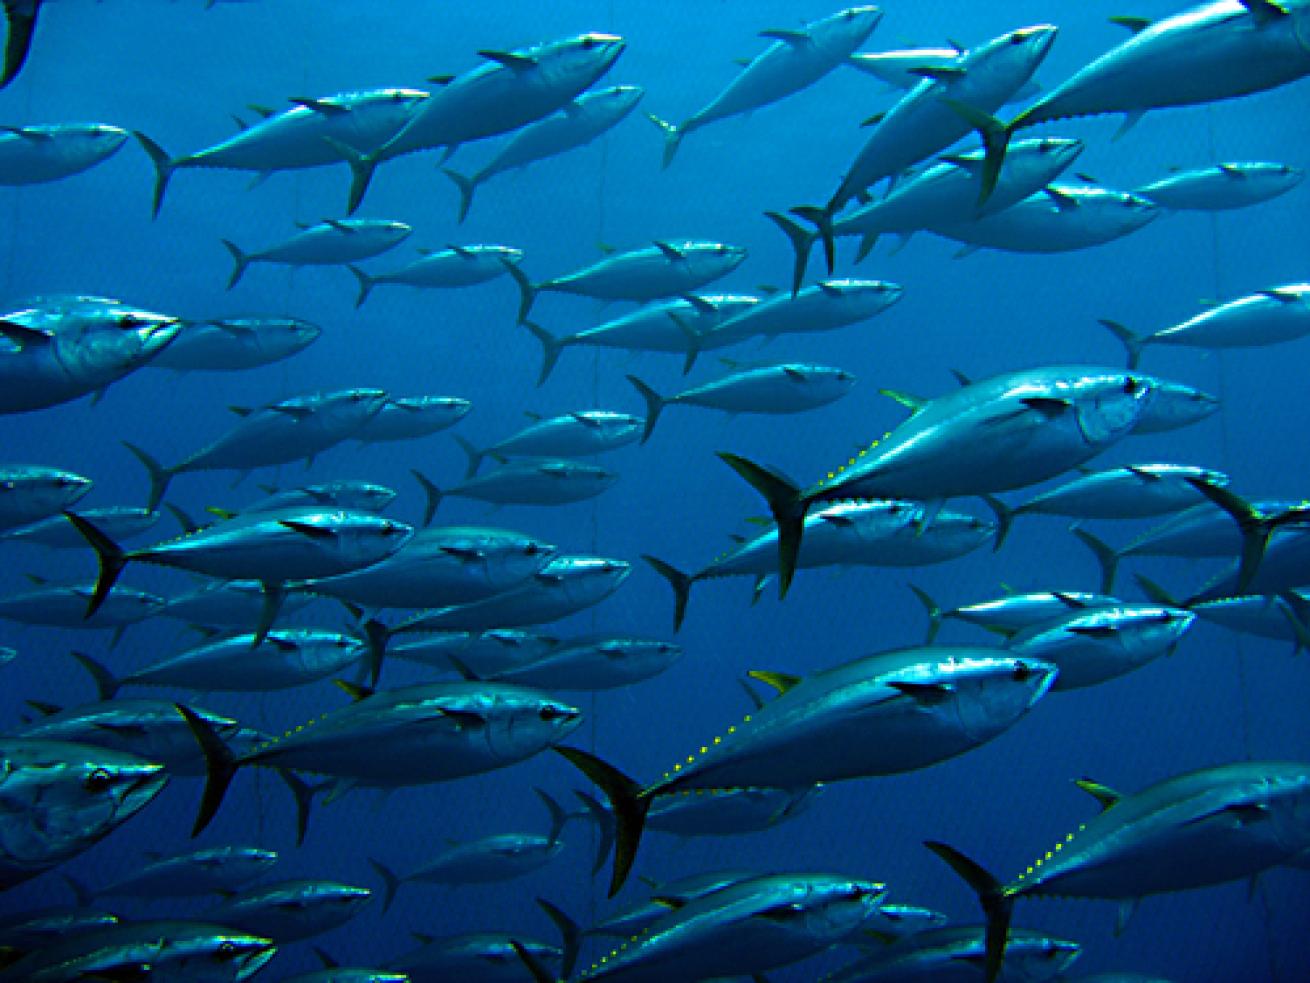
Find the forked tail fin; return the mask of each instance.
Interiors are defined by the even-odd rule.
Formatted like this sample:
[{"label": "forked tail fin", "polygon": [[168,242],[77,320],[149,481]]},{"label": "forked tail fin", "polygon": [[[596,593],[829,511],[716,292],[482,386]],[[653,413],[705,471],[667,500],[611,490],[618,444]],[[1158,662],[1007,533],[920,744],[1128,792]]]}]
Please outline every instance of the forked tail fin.
[{"label": "forked tail fin", "polygon": [[691,590],[696,578],[680,571],[671,565],[650,554],[642,554],[642,558],[669,583],[674,595],[675,604],[674,619],[674,633],[678,632],[683,624]]},{"label": "forked tail fin", "polygon": [[925,845],[952,868],[976,893],[986,918],[985,981],[992,983],[998,977],[1003,964],[1014,900],[1005,893],[1003,886],[992,875],[979,865],[948,845],[934,841],[926,841]]},{"label": "forked tail fin", "polygon": [[805,515],[809,505],[793,482],[774,469],[763,467],[733,454],[721,452],[717,455],[728,464],[765,498],[778,528],[779,558],[779,598],[785,597],[794,576],[801,544]]},{"label": "forked tail fin", "polygon": [[613,897],[624,884],[633,865],[651,802],[636,782],[596,756],[576,748],[557,746],[553,749],[581,771],[602,790],[608,799],[617,825],[615,857],[608,897]]}]

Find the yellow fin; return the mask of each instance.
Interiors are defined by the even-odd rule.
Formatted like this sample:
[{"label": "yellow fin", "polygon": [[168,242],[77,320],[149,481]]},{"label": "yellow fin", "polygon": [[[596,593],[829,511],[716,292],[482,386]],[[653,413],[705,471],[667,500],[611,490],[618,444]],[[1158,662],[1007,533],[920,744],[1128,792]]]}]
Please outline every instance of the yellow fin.
[{"label": "yellow fin", "polygon": [[752,670],[748,672],[748,676],[773,687],[781,695],[786,693],[802,681],[802,677],[785,673],[762,670]]}]

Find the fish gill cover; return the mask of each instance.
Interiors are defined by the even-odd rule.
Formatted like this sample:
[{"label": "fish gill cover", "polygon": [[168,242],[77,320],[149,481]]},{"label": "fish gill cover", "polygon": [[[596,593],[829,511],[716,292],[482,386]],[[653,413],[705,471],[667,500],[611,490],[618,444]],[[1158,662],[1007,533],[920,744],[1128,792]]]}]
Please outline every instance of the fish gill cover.
[{"label": "fish gill cover", "polygon": [[[367,904],[308,890],[280,903],[321,936],[231,953],[211,930],[170,929],[231,976],[283,979],[319,967],[313,944],[344,966],[403,967],[415,978],[525,978],[510,937],[560,975],[561,923],[532,901],[543,897],[584,930],[673,881],[711,872],[828,874],[887,885],[887,899],[979,924],[975,899],[921,841],[947,842],[1002,879],[1047,865],[1100,808],[1072,783],[1084,777],[1126,796],[1183,773],[1240,761],[1310,761],[1306,713],[1310,559],[1298,559],[1306,484],[1307,197],[1310,11],[1302,0],[1144,0],[1128,10],[1051,2],[887,4],[879,11],[820,3],[428,3],[421,0],[11,0],[0,103],[0,472],[0,600],[43,592],[0,622],[0,860],[23,881],[0,894],[5,921],[81,901],[129,920],[212,921],[219,897],[171,896],[157,878],[136,894],[97,895],[155,861],[211,846],[278,851],[256,885],[320,880],[371,889]],[[1094,687],[1045,693],[1000,735],[924,769],[780,791],[685,788],[653,807],[622,896],[608,901],[613,825],[607,796],[549,746],[584,748],[644,787],[746,734],[804,679],[871,654],[919,645],[1007,647],[1006,635],[940,612],[1029,592],[1052,592],[996,621],[1017,630],[1077,613],[1102,586],[1122,603],[1186,606],[1216,584],[1245,593],[1242,618],[1196,618],[1168,654]],[[1013,925],[1083,946],[1075,972],[1133,971],[1176,980],[1298,980],[1310,955],[1306,814],[1242,800],[1180,827],[1199,843],[1191,891],[1139,858],[1151,896],[1121,931],[1109,902],[1019,902]],[[270,625],[336,632],[364,654],[338,673],[358,704],[277,632],[263,644],[279,673],[317,681],[273,693],[130,686],[109,714],[82,652],[120,679],[217,638],[257,634]],[[1060,516],[1013,509],[1088,472],[1169,464],[1220,471],[1231,490],[1173,496],[1228,523],[1181,556],[1127,549],[1170,517]],[[827,942],[837,913],[757,896],[745,927],[703,899],[709,944],[774,980],[813,981],[860,957],[849,943],[777,969]],[[149,503],[164,494],[158,523],[100,527],[134,556],[102,612],[130,605],[131,589],[188,604],[83,620],[97,577],[96,552],[65,534],[11,535],[10,515],[28,522]],[[588,437],[588,417],[533,442],[533,460],[494,450],[533,423],[598,409],[642,417],[658,410],[626,377],[667,398],[738,376],[762,382],[667,413],[649,442]],[[185,548],[185,531],[276,508],[232,588],[132,551]],[[432,583],[429,611],[324,596],[286,570],[357,571],[418,543],[429,553],[400,569]],[[540,864],[491,855],[497,879],[406,889],[387,910],[376,863],[408,875],[453,848],[503,835],[503,843],[551,842]],[[874,692],[916,712],[897,716],[980,735],[1001,696],[941,677],[913,677]],[[780,602],[776,561],[732,577],[700,576],[675,637],[674,594],[643,554],[691,576],[772,530],[778,515],[797,576]],[[168,763],[168,788],[109,812],[120,759],[17,742],[58,709],[56,738]],[[172,703],[205,712],[237,771],[209,828],[190,839],[203,788],[201,748]],[[871,468],[907,502],[883,522],[798,496]],[[196,470],[165,486],[125,444],[170,467],[232,432],[253,435],[252,469]],[[772,753],[785,774],[844,777],[839,760],[805,761],[804,721]],[[639,301],[660,313],[554,363],[560,340],[637,311]],[[1114,619],[1086,618],[1078,648],[1136,664]],[[898,172],[864,189],[842,184],[870,143]],[[365,436],[383,403],[319,395],[384,390],[401,440]],[[615,86],[640,86],[639,101],[599,116],[576,100]],[[33,928],[2,945],[47,955],[76,935]],[[583,935],[577,973],[601,962],[620,940]],[[771,366],[828,366],[855,380],[835,388]],[[733,332],[730,321],[767,301],[770,333]],[[425,420],[425,396],[469,401],[466,415]],[[704,951],[668,955],[664,979],[692,978]],[[889,740],[883,703],[848,740]],[[289,741],[307,748],[293,773],[268,769]],[[845,280],[893,284],[861,309]],[[857,223],[842,220],[896,191],[896,207]],[[807,254],[794,322],[785,321],[800,250]],[[52,756],[65,763],[63,783],[28,766]],[[479,179],[475,204],[440,170]],[[755,465],[753,490],[717,453]],[[567,691],[549,686],[551,659],[567,667]],[[487,452],[475,478],[459,440]],[[956,962],[984,968],[980,936]],[[494,494],[455,493],[493,473]],[[891,915],[867,923],[882,939],[899,924]],[[428,640],[421,662],[390,654]],[[860,71],[851,53],[890,53]],[[283,339],[289,318],[318,330]],[[570,815],[547,815],[538,787]]]}]

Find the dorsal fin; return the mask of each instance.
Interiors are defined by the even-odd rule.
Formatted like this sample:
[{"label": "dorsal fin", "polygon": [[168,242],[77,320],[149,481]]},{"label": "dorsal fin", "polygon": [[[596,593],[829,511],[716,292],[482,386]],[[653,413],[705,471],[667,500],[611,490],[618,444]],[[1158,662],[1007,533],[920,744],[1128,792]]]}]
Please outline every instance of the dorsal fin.
[{"label": "dorsal fin", "polygon": [[747,675],[751,678],[761,681],[775,688],[781,696],[803,681],[803,677],[785,673],[765,670],[750,670]]},{"label": "dorsal fin", "polygon": [[1082,778],[1074,781],[1076,786],[1095,798],[1102,805],[1102,812],[1117,804],[1123,798],[1122,794],[1117,792],[1110,788],[1087,778]]}]

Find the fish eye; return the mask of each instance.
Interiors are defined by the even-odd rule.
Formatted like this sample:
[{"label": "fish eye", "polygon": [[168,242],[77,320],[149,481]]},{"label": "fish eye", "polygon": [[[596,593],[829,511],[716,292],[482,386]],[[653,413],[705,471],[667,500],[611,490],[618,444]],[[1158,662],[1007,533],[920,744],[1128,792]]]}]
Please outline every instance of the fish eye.
[{"label": "fish eye", "polygon": [[592,38],[587,38],[582,41],[581,47],[585,50],[592,50],[595,46],[595,42]]},{"label": "fish eye", "polygon": [[1016,32],[1010,36],[1010,43],[1013,45],[1021,45],[1026,39],[1027,35],[1022,32]]},{"label": "fish eye", "polygon": [[84,782],[84,786],[87,791],[94,793],[99,793],[108,789],[113,784],[113,779],[109,772],[103,768],[97,768],[88,775]]},{"label": "fish eye", "polygon": [[1021,661],[1016,663],[1012,672],[1012,678],[1017,682],[1026,682],[1033,674],[1033,670],[1025,663]]},{"label": "fish eye", "polygon": [[218,945],[215,954],[216,958],[223,960],[228,960],[234,958],[237,954],[237,947],[232,941],[224,941]]},{"label": "fish eye", "polygon": [[539,718],[544,722],[552,722],[556,720],[569,717],[570,714],[554,706],[544,706],[539,709],[538,714]]},{"label": "fish eye", "polygon": [[534,542],[530,542],[525,545],[523,552],[526,556],[534,556],[545,552],[545,549],[539,544]]},{"label": "fish eye", "polygon": [[128,313],[119,316],[117,320],[118,326],[123,329],[128,330],[145,325],[146,320],[133,314]]},{"label": "fish eye", "polygon": [[1140,383],[1133,376],[1128,376],[1125,380],[1123,388],[1123,392],[1130,395],[1136,393],[1140,387]]}]

